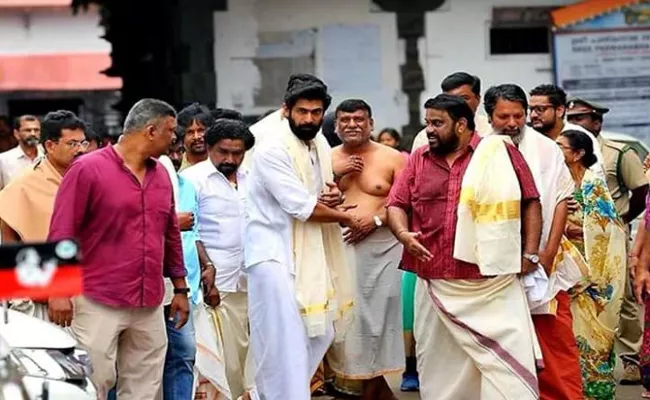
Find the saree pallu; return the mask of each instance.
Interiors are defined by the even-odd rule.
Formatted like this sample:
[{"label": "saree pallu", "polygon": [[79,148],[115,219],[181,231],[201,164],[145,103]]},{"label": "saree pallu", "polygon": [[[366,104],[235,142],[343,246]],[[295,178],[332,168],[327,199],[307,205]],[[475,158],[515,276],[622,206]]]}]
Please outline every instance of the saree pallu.
[{"label": "saree pallu", "polygon": [[618,325],[624,289],[626,269],[626,231],[615,210],[615,206],[605,183],[591,172],[587,170],[580,186],[575,192],[574,197],[580,206],[578,210],[569,214],[568,225],[582,227],[583,233],[582,238],[569,238],[580,251],[589,265],[589,274],[569,292],[572,298],[573,327],[580,354],[584,395],[584,399],[611,400],[615,399],[616,381],[614,377],[615,357],[614,350],[615,332]]}]

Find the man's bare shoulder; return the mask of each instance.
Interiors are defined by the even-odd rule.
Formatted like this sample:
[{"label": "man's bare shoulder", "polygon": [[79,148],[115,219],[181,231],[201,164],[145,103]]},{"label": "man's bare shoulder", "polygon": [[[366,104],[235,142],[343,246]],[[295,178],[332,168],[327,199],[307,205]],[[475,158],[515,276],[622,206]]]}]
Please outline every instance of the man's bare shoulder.
[{"label": "man's bare shoulder", "polygon": [[402,152],[395,149],[391,147],[376,143],[373,143],[376,147],[375,153],[380,156],[386,162],[397,165],[401,164],[405,161],[406,157]]}]

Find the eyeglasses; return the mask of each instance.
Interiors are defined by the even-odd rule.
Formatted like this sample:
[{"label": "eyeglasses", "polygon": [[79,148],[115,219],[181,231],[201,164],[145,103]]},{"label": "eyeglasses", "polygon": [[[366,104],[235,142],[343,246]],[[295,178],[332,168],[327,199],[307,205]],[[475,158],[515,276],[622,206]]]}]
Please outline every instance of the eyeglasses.
[{"label": "eyeglasses", "polygon": [[90,142],[86,140],[82,141],[78,141],[72,140],[71,141],[65,142],[63,143],[67,146],[72,149],[75,149],[80,148],[85,149],[89,146]]},{"label": "eyeglasses", "polygon": [[547,110],[555,107],[551,104],[542,104],[544,105],[539,105],[529,106],[529,112],[532,113],[536,113],[540,114],[545,112]]}]

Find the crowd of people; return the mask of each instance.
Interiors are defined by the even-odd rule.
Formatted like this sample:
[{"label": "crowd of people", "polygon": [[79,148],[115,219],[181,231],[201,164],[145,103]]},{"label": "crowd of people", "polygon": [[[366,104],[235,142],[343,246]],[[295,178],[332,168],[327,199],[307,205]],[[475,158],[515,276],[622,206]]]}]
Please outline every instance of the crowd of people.
[{"label": "crowd of people", "polygon": [[372,107],[363,99],[346,99],[328,113],[332,101],[325,83],[313,75],[292,74],[281,106],[249,127],[238,112],[192,104],[179,111],[159,99],[142,99],[128,111],[120,138],[110,144],[93,134],[87,124],[70,111],[52,111],[42,119],[27,114],[16,119],[14,133],[18,146],[0,154],[0,229],[3,243],[78,240],[83,254],[83,296],[38,301],[13,299],[10,307],[66,328],[88,352],[93,366],[92,379],[103,399],[224,399],[307,400],[313,395],[341,393],[369,400],[397,399],[385,376],[402,372],[401,391],[419,391],[422,399],[474,399],[613,400],[616,392],[615,364],[624,364],[623,384],[645,384],[650,399],[650,330],[644,332],[642,305],[650,291],[650,235],[646,235],[647,216],[632,239],[630,224],[648,208],[648,182],[642,161],[632,147],[603,138],[602,127],[608,109],[587,99],[569,98],[561,87],[545,84],[526,91],[513,83],[492,86],[482,95],[480,78],[459,71],[442,80],[440,94],[424,102],[425,128],[415,137],[410,154],[395,128],[375,132]]}]

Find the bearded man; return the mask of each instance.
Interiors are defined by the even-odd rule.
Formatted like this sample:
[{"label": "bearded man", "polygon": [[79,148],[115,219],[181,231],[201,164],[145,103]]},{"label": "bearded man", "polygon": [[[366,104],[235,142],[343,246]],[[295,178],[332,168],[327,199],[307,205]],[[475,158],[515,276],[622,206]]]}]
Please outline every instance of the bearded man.
[{"label": "bearded man", "polygon": [[[310,380],[335,336],[334,322],[343,321],[353,303],[344,244],[338,223],[355,230],[361,226],[357,217],[318,201],[322,189],[334,188],[330,150],[325,138],[319,134],[325,112],[331,101],[324,83],[313,75],[297,74],[290,77],[281,113],[282,117],[260,136],[274,139],[261,141],[253,154],[246,201],[247,219],[244,231],[245,267],[248,273],[250,337],[256,369],[256,393],[250,393],[253,398],[259,395],[266,400],[301,400],[310,398]],[[342,333],[343,325],[336,331]]]}]

